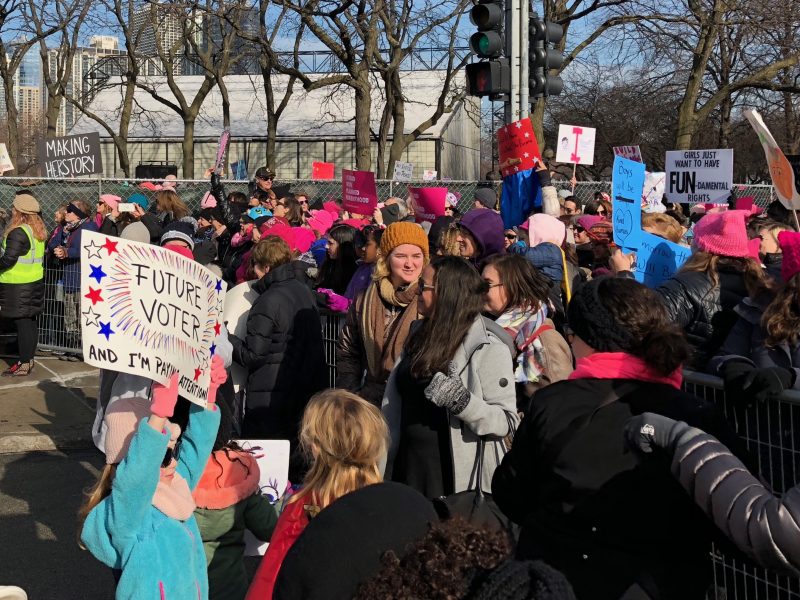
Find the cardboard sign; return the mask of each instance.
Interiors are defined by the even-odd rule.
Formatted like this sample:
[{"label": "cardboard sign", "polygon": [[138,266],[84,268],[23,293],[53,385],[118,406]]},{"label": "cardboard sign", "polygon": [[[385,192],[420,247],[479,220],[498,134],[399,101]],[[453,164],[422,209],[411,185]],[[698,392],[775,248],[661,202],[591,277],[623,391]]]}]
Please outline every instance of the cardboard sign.
[{"label": "cardboard sign", "polygon": [[[260,493],[268,497],[274,506],[284,495],[287,488],[290,453],[290,444],[288,440],[234,440],[242,449],[252,451],[259,467],[260,476],[259,481]],[[269,544],[259,540],[248,530],[245,530],[245,556],[256,556],[264,554]]]},{"label": "cardboard sign", "polygon": [[435,170],[426,169],[423,173],[423,181],[431,181],[436,180],[437,175],[437,171]]},{"label": "cardboard sign", "polygon": [[502,176],[507,176],[534,168],[537,162],[541,160],[541,156],[531,122],[527,117],[501,128],[497,132],[499,162]]},{"label": "cardboard sign", "polygon": [[4,143],[0,143],[0,175],[8,171],[13,171],[14,169],[13,163],[12,163],[6,146]]},{"label": "cardboard sign", "polygon": [[612,149],[615,156],[620,156],[629,160],[642,163],[643,161],[639,145],[634,145],[632,146],[621,146],[613,147]]},{"label": "cardboard sign", "polygon": [[172,373],[179,372],[180,394],[195,403],[205,406],[210,379],[210,361],[216,350],[216,340],[220,334],[225,293],[225,284],[206,268],[168,249],[84,231],[81,240],[81,315],[84,361],[93,366],[146,377],[166,385]]},{"label": "cardboard sign", "polygon": [[241,159],[232,163],[231,164],[232,178],[236,180],[243,181],[248,179],[247,170],[247,160]]},{"label": "cardboard sign", "polygon": [[645,177],[645,164],[626,159],[620,156],[616,156],[613,165],[612,177],[613,237],[616,244],[623,247],[635,247],[636,239],[641,229],[641,200]]},{"label": "cardboard sign", "polygon": [[666,176],[666,172],[646,172],[645,177],[642,199],[643,203],[647,204],[650,208],[662,207],[665,212],[666,207],[663,205],[662,200],[664,195]]},{"label": "cardboard sign", "polygon": [[789,163],[793,170],[795,179],[795,189],[800,193],[800,155],[785,155]]},{"label": "cardboard sign", "polygon": [[665,193],[669,201],[680,203],[726,203],[732,189],[733,169],[733,149],[712,149],[708,150],[670,151],[666,152],[666,178]]},{"label": "cardboard sign", "polygon": [[448,188],[442,187],[431,187],[423,188],[409,187],[408,189],[414,206],[415,216],[418,221],[424,221],[433,222],[436,218],[445,214],[445,209],[448,193]]},{"label": "cardboard sign", "polygon": [[413,174],[413,163],[403,162],[396,161],[394,165],[394,181],[404,182],[411,181]]},{"label": "cardboard sign", "polygon": [[593,159],[596,131],[594,128],[560,124],[558,136],[556,161],[560,163],[568,163],[589,165],[593,164]]},{"label": "cardboard sign", "polygon": [[335,163],[317,162],[312,162],[312,180],[330,180],[334,179],[335,167]]},{"label": "cardboard sign", "polygon": [[638,247],[636,251],[636,264],[633,272],[636,280],[652,288],[657,286],[674,275],[674,274],[691,255],[691,249],[674,243],[650,233],[642,231],[638,237]]},{"label": "cardboard sign", "polygon": [[38,149],[38,158],[41,176],[56,179],[60,179],[99,173],[103,172],[102,159],[100,149],[100,138],[98,133],[89,133],[50,139],[40,140],[37,145]]},{"label": "cardboard sign", "polygon": [[800,209],[800,194],[797,189],[794,169],[780,148],[758,112],[747,108],[744,114],[756,132],[765,153],[770,174],[777,196],[787,209]]},{"label": "cardboard sign", "polygon": [[377,189],[376,187],[374,173],[367,171],[359,171],[343,170],[342,175],[342,204],[345,210],[349,212],[361,215],[372,215],[378,203]]},{"label": "cardboard sign", "polygon": [[222,174],[226,152],[231,138],[230,130],[226,127],[219,138],[214,170],[218,175]]}]

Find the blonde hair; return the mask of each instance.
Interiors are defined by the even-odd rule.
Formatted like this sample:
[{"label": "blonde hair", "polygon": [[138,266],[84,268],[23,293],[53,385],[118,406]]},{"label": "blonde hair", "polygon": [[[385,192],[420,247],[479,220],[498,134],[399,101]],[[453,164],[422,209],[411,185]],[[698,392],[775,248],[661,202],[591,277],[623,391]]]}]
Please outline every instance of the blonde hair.
[{"label": "blonde hair", "polygon": [[683,237],[683,231],[677,220],[670,216],[662,213],[646,213],[642,215],[642,228],[651,228],[653,234],[675,243],[680,243]]},{"label": "blonde hair", "polygon": [[435,250],[438,254],[446,256],[460,256],[460,250],[458,240],[459,231],[455,224],[449,227],[442,235],[440,241],[439,248]]},{"label": "blonde hair", "polygon": [[78,512],[78,544],[82,549],[86,549],[83,545],[80,539],[85,521],[91,511],[104,499],[110,495],[117,465],[115,464],[107,464],[93,487],[85,491],[85,501]]},{"label": "blonde hair", "polygon": [[328,389],[313,396],[305,409],[300,430],[300,444],[304,451],[313,458],[313,463],[305,478],[303,488],[291,498],[290,503],[309,496],[321,510],[343,495],[372,484],[382,482],[382,476],[378,463],[387,452],[389,439],[388,426],[381,412],[374,406],[353,393],[338,389]]},{"label": "blonde hair", "polygon": [[34,238],[39,241],[45,241],[48,236],[44,222],[39,215],[23,213],[15,209],[12,209],[11,219],[4,232],[4,237],[7,237],[12,230],[22,226],[27,225],[31,228]]},{"label": "blonde hair", "polygon": [[177,220],[189,215],[190,211],[184,202],[180,198],[174,190],[168,189],[159,190],[155,195],[156,205],[159,210],[164,212],[171,213],[173,218]]}]

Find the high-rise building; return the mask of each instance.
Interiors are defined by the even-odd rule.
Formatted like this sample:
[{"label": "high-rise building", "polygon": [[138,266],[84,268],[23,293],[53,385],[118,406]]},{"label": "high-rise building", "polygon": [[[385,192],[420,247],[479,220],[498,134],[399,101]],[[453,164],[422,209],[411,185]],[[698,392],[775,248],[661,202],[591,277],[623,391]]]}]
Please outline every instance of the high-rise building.
[{"label": "high-rise building", "polygon": [[[136,42],[136,53],[144,59],[144,75],[162,75],[169,69],[174,75],[194,74],[191,63],[185,56],[187,48],[184,44],[184,29],[185,23],[192,33],[197,44],[202,44],[202,17],[198,16],[193,27],[187,23],[186,15],[182,6],[164,2],[149,4],[134,13],[130,30]],[[159,46],[166,55],[173,48],[178,47],[171,65],[163,65],[158,52]]]}]

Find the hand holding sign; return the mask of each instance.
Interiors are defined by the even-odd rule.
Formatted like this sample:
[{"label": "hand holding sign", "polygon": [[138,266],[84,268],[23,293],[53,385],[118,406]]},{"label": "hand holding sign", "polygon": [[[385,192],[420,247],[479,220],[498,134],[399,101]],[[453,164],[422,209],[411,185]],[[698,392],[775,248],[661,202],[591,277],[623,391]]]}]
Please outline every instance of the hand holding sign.
[{"label": "hand holding sign", "polygon": [[165,385],[175,371],[180,375],[179,384],[182,395],[194,403],[205,405],[208,400],[211,361],[216,351],[216,340],[221,332],[221,316],[225,293],[223,282],[202,266],[168,249],[109,237],[98,233],[85,231],[82,237],[81,262],[81,314],[84,357],[87,363],[102,368],[147,377]]}]

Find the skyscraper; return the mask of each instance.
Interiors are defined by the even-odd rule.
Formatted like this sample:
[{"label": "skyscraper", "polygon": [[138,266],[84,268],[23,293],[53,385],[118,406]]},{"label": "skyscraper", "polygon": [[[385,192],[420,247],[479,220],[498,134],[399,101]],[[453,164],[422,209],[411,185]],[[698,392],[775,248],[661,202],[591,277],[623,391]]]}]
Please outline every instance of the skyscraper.
[{"label": "skyscraper", "polygon": [[[134,13],[131,28],[136,44],[136,53],[144,59],[144,75],[161,75],[169,69],[175,75],[191,74],[191,66],[185,55],[184,38],[184,23],[198,44],[202,44],[202,17],[198,16],[194,24],[187,23],[186,15],[182,6],[164,2],[149,4]],[[158,52],[159,46],[166,56],[172,48],[178,48],[174,52],[174,59],[170,65],[163,65]]]}]

